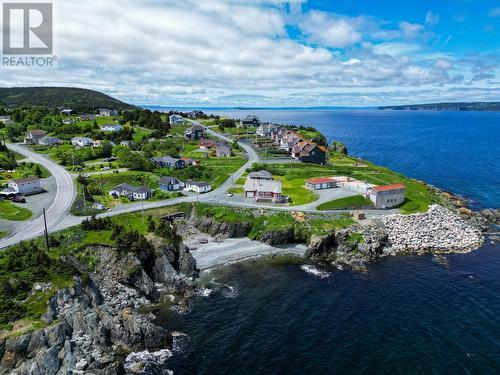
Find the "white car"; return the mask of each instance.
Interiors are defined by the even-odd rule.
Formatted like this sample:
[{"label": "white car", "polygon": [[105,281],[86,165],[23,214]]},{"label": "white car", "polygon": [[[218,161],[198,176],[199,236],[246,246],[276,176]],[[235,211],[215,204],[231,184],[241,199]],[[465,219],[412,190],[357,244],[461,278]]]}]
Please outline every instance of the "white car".
[{"label": "white car", "polygon": [[109,171],[110,169],[110,167],[104,167],[99,170],[103,171]]},{"label": "white car", "polygon": [[228,193],[227,196],[229,197],[233,197],[233,193]]}]

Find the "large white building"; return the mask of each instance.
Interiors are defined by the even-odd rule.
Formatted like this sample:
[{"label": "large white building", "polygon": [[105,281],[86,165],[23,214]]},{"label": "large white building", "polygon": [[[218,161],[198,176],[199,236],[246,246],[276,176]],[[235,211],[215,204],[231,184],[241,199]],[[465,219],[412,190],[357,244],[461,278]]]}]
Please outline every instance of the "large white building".
[{"label": "large white building", "polygon": [[405,199],[405,194],[406,186],[403,184],[391,184],[393,185],[374,186],[369,189],[367,194],[369,199],[374,203],[375,208],[382,209],[391,208],[399,205],[403,203]]},{"label": "large white building", "polygon": [[208,192],[212,190],[212,188],[210,184],[206,182],[191,181],[187,181],[185,184],[185,190],[188,191],[192,191],[198,193],[204,193]]},{"label": "large white building", "polygon": [[40,178],[33,176],[29,176],[22,179],[13,179],[8,182],[8,186],[16,193],[29,195],[39,193],[43,190],[40,184]]}]

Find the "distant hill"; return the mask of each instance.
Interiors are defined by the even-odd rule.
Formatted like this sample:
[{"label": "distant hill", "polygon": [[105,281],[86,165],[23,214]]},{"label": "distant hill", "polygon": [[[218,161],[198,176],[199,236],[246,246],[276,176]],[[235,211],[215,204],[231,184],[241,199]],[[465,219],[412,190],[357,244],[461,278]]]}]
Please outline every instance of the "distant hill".
[{"label": "distant hill", "polygon": [[392,106],[388,106],[378,107],[379,110],[423,110],[446,111],[500,111],[500,102],[461,102],[457,103],[444,103],[424,104],[408,105]]},{"label": "distant hill", "polygon": [[63,107],[70,108],[81,111],[92,111],[99,108],[104,108],[120,110],[136,108],[131,105],[118,100],[99,92],[91,90],[78,88],[54,87],[17,87],[15,88],[0,88],[0,106],[8,107],[31,106],[47,106],[53,108]]}]

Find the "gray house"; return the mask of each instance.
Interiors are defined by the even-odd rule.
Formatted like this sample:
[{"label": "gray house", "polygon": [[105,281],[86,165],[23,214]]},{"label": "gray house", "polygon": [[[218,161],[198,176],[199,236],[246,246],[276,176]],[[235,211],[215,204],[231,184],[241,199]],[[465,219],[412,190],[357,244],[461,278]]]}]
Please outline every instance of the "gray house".
[{"label": "gray house", "polygon": [[199,125],[196,125],[190,128],[185,131],[185,137],[191,140],[198,140],[202,138],[203,137],[205,128],[203,126]]},{"label": "gray house", "polygon": [[185,163],[183,160],[169,156],[163,156],[159,157],[154,157],[150,159],[155,163],[155,164],[161,168],[171,168],[180,169],[185,167]]},{"label": "gray house", "polygon": [[46,146],[54,146],[59,144],[63,142],[59,139],[54,137],[49,136],[45,136],[41,138],[40,138],[38,142],[38,144]]},{"label": "gray house", "polygon": [[166,176],[162,176],[164,177],[161,177],[159,182],[160,188],[160,190],[168,192],[174,191],[178,191],[183,189],[185,185],[183,182],[174,177]]},{"label": "gray house", "polygon": [[46,132],[42,130],[36,129],[32,130],[28,130],[25,139],[25,143],[34,145],[39,144],[39,140],[44,137],[46,136]]},{"label": "gray house", "polygon": [[223,144],[218,144],[216,147],[216,156],[219,157],[230,157],[231,155],[232,148],[230,146]]}]

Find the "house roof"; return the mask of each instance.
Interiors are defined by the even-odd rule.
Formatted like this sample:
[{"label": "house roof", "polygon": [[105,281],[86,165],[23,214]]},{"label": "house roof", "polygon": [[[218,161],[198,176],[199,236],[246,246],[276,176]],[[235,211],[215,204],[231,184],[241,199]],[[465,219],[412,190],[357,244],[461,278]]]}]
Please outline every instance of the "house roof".
[{"label": "house roof", "polygon": [[406,187],[404,184],[398,183],[398,184],[385,185],[379,186],[375,186],[371,189],[377,192],[389,191],[396,190],[406,189]]},{"label": "house roof", "polygon": [[251,172],[249,173],[248,178],[251,179],[272,179],[272,174],[269,172],[265,170],[259,170],[261,171]]},{"label": "house roof", "polygon": [[152,159],[157,162],[165,162],[176,163],[182,159],[180,159],[174,158],[170,156],[163,156],[159,157],[153,157]]},{"label": "house roof", "polygon": [[335,182],[335,180],[333,178],[329,177],[320,177],[318,178],[313,178],[306,180],[306,182],[314,184],[326,183],[331,182]]},{"label": "house roof", "polygon": [[118,185],[111,189],[111,191],[123,191],[131,193],[139,193],[148,192],[150,189],[146,187],[129,185],[130,184],[124,183],[119,185]]},{"label": "house roof", "polygon": [[44,137],[40,138],[39,142],[48,142],[52,141],[57,143],[60,142],[60,139],[54,137],[48,136],[42,136]]},{"label": "house roof", "polygon": [[12,179],[11,181],[17,184],[19,184],[23,183],[36,181],[40,180],[40,178],[36,176],[27,176],[26,178],[18,179]]},{"label": "house roof", "polygon": [[193,161],[193,159],[188,157],[181,157],[180,160],[187,161]]},{"label": "house roof", "polygon": [[30,135],[39,136],[43,136],[47,133],[44,130],[36,129],[32,130],[29,130],[28,133],[32,134]]},{"label": "house roof", "polygon": [[281,181],[277,180],[267,180],[247,179],[244,186],[244,191],[248,191],[271,192],[277,194],[282,194],[282,185]]},{"label": "house roof", "polygon": [[203,126],[199,125],[195,125],[191,127],[191,131],[203,131],[206,129]]},{"label": "house roof", "polygon": [[160,184],[168,185],[169,184],[173,182],[178,181],[180,182],[177,178],[169,176],[164,176],[160,178]]},{"label": "house roof", "polygon": [[210,184],[206,182],[202,182],[189,180],[189,181],[186,182],[186,185],[190,185],[194,186],[203,187],[210,186]]}]

